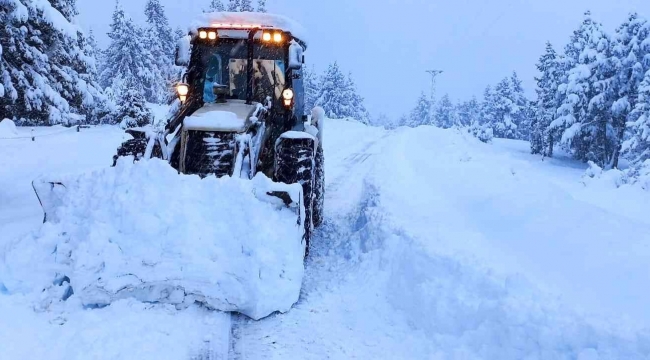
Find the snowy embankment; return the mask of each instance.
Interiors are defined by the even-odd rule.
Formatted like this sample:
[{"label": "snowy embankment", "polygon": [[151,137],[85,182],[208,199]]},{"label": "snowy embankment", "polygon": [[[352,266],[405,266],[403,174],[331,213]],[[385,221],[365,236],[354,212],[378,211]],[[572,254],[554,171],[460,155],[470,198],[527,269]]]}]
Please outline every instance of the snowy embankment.
[{"label": "snowy embankment", "polygon": [[[429,127],[383,132],[331,120],[327,128],[326,147],[328,183],[327,224],[317,240],[308,266],[302,299],[290,313],[257,323],[247,322],[240,330],[238,351],[244,358],[359,358],[400,359],[423,358],[450,359],[645,359],[650,353],[650,315],[647,310],[650,252],[650,224],[639,220],[642,214],[620,213],[617,206],[600,201],[595,195],[607,198],[623,197],[630,206],[650,211],[650,194],[635,192],[634,198],[613,188],[596,192],[580,183],[586,166],[563,159],[546,159],[528,155],[525,143],[498,140],[488,146],[465,134]],[[330,152],[341,153],[349,149],[332,164]]]}]

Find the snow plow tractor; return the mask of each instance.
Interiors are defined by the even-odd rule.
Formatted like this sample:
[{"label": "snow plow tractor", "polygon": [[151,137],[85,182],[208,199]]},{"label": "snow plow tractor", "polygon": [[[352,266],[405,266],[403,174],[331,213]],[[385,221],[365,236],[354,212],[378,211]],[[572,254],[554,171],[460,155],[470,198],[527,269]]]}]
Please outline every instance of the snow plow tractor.
[{"label": "snow plow tractor", "polygon": [[[312,230],[321,224],[323,207],[323,161],[322,138],[323,112],[315,108],[310,120],[305,111],[302,72],[306,42],[299,37],[299,26],[284,17],[267,14],[239,13],[208,13],[193,25],[190,34],[179,41],[176,53],[176,66],[188,67],[181,82],[176,87],[181,104],[177,115],[173,117],[162,134],[153,134],[136,130],[129,131],[134,137],[119,148],[116,156],[159,157],[165,159],[182,174],[193,174],[201,176],[230,176],[250,179],[261,172],[277,183],[293,184],[298,182],[303,189],[304,218],[298,220],[305,225],[305,239],[308,251]],[[282,199],[288,207],[293,201],[285,191],[274,191],[268,194]]]},{"label": "snow plow tractor", "polygon": [[[152,158],[164,159],[181,174],[252,179],[260,172],[278,184],[300,184],[303,190],[301,199],[295,199],[280,186],[278,191],[269,190],[268,195],[282,201],[287,206],[298,209],[298,222],[304,226],[305,255],[307,257],[312,230],[323,222],[324,179],[322,139],[324,112],[319,108],[313,109],[310,116],[306,115],[303,84],[304,51],[308,47],[301,34],[302,28],[285,17],[263,13],[206,13],[193,24],[188,35],[179,41],[176,50],[176,66],[186,67],[181,81],[176,87],[178,99],[174,106],[178,110],[169,120],[164,130],[140,128],[126,130],[133,138],[119,146],[113,162],[113,167],[121,157],[132,156],[137,160]],[[50,182],[33,184],[48,218],[46,203],[64,184]]]}]

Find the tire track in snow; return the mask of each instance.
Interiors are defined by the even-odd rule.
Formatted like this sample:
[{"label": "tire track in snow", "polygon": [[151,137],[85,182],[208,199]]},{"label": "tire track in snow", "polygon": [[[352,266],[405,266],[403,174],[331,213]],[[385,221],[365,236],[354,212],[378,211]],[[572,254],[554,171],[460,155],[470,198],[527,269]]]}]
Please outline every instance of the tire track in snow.
[{"label": "tire track in snow", "polygon": [[[348,267],[356,265],[349,263],[348,255],[350,251],[344,240],[363,232],[365,211],[372,203],[366,178],[372,168],[372,157],[379,152],[382,143],[391,133],[383,133],[382,136],[375,136],[362,145],[360,149],[344,157],[338,166],[339,174],[326,187],[326,219],[322,227],[315,232],[311,255],[305,265],[305,278],[299,301],[287,315],[276,314],[256,322],[238,314],[232,314],[232,326],[228,359],[232,360],[262,358],[272,358],[274,354],[282,354],[282,348],[286,341],[300,341],[300,339],[279,339],[275,330],[266,331],[264,325],[282,321],[293,312],[298,312],[312,292],[322,291],[321,286],[327,287],[326,283],[341,281],[340,277],[349,272]],[[328,268],[327,263],[336,262],[336,269]],[[335,257],[335,261],[323,259]]]}]

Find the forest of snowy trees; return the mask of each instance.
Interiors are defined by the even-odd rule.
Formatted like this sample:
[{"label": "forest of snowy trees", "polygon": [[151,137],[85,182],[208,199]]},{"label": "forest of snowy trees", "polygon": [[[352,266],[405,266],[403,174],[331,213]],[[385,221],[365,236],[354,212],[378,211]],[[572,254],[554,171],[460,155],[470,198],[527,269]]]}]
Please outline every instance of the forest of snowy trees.
[{"label": "forest of snowy trees", "polygon": [[[557,52],[549,42],[537,65],[539,72],[536,82],[537,99],[527,99],[520,78],[514,73],[497,84],[486,88],[480,101],[475,98],[454,105],[446,94],[431,107],[431,98],[422,92],[412,112],[391,126],[409,126],[432,125],[443,128],[458,127],[466,128],[486,143],[494,137],[531,141],[531,153],[551,157],[558,146],[578,160],[591,163],[603,169],[618,168],[622,158],[631,165],[630,174],[650,171],[650,22],[633,12],[611,35],[604,31],[602,25],[592,19],[591,14],[586,12],[583,21],[570,37],[562,53]],[[385,119],[378,121],[385,125]]]},{"label": "forest of snowy trees", "polygon": [[369,123],[370,116],[364,104],[364,99],[358,93],[357,88],[350,73],[346,77],[340,69],[339,65],[335,62],[329,66],[327,70],[321,75],[317,75],[313,69],[305,69],[304,74],[306,94],[305,93],[306,111],[310,111],[314,106],[322,106],[329,118],[338,119],[353,119],[361,122],[365,124]]},{"label": "forest of snowy trees", "polygon": [[[650,23],[639,15],[633,13],[610,35],[587,13],[562,50],[548,43],[537,64],[536,99],[527,99],[518,73],[513,73],[497,83],[486,87],[482,97],[454,103],[447,94],[432,104],[428,94],[422,93],[412,111],[397,121],[390,121],[385,115],[377,114],[372,119],[350,74],[345,74],[335,61],[320,75],[312,68],[304,68],[307,111],[317,105],[323,107],[330,118],[349,119],[386,127],[432,125],[444,128],[463,127],[486,143],[495,137],[530,141],[532,153],[551,157],[559,147],[581,161],[590,162],[602,168],[618,168],[622,160],[635,171],[650,171]],[[151,115],[145,103],[168,103],[174,99],[173,86],[179,79],[182,70],[174,65],[175,42],[185,34],[179,29],[173,30],[159,0],[147,0],[143,10],[147,20],[142,24],[135,23],[117,1],[111,20],[108,46],[104,49],[98,48],[92,32],[84,32],[76,23],[76,0],[0,0],[0,76],[0,119],[12,119],[19,125],[86,124],[119,124],[132,126],[151,122]],[[205,11],[266,11],[266,0],[205,0]]]},{"label": "forest of snowy trees", "polygon": [[[0,119],[13,119],[18,125],[89,124],[120,124],[127,126],[141,125],[151,121],[151,115],[147,110],[146,103],[164,104],[175,99],[174,86],[183,71],[174,65],[176,41],[185,34],[179,29],[173,30],[159,0],[147,0],[144,10],[146,21],[143,25],[134,22],[117,0],[108,35],[110,41],[107,48],[99,50],[92,33],[85,34],[75,23],[74,18],[77,14],[76,0],[0,0],[0,19],[5,26],[0,31]],[[330,117],[356,119],[366,123],[369,116],[350,74],[345,76],[334,62],[321,77],[312,70],[305,69],[307,112],[315,105],[323,106]],[[203,12],[222,11],[266,11],[266,0],[207,0]]]}]

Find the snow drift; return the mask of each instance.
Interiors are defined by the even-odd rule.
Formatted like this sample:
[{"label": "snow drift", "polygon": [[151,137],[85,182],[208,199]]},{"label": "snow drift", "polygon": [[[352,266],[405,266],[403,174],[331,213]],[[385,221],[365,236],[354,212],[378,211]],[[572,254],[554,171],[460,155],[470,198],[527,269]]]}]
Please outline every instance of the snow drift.
[{"label": "snow drift", "polygon": [[47,287],[49,295],[40,304],[46,308],[50,302],[76,295],[86,307],[103,307],[123,298],[134,298],[146,302],[171,304],[181,308],[198,301],[211,308],[226,311],[238,311],[258,320],[276,311],[287,312],[298,299],[304,270],[303,259],[302,227],[298,225],[296,212],[272,201],[262,201],[270,187],[282,187],[294,195],[300,193],[300,186],[277,185],[262,175],[251,181],[229,178],[219,179],[180,175],[165,162],[154,160],[134,164],[126,157],[117,167],[64,178],[67,190],[54,214],[55,222],[45,224],[38,233],[11,244],[0,255],[6,262],[5,276],[0,271],[0,282],[8,293],[38,291]]},{"label": "snow drift", "polygon": [[18,132],[16,128],[15,124],[12,120],[8,119],[3,119],[5,120],[0,120],[0,138],[14,138],[18,136]]}]

